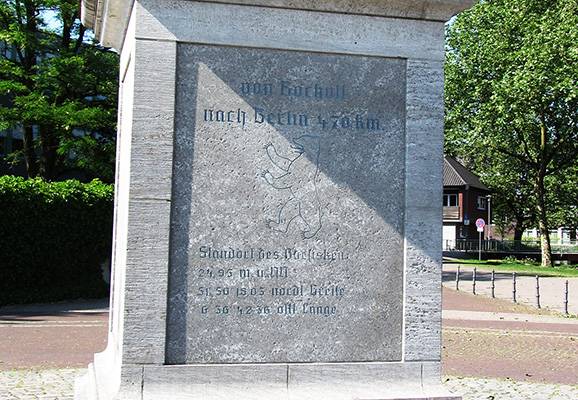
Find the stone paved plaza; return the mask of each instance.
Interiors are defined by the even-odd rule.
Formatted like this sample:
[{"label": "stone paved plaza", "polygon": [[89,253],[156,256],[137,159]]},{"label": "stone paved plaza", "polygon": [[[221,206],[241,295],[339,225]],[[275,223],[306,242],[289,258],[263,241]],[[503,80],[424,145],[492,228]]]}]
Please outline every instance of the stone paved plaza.
[{"label": "stone paved plaza", "polygon": [[[447,377],[443,379],[447,387],[454,392],[461,393],[464,400],[573,400],[578,398],[578,386],[545,384],[524,382],[517,382],[508,380],[469,378]],[[73,382],[75,377],[83,373],[85,369],[58,369],[54,370],[22,370],[0,371],[0,400],[68,400],[73,398]]]},{"label": "stone paved plaza", "polygon": [[[578,338],[578,325],[575,318],[562,318],[545,310],[537,310],[522,304],[515,305],[508,301],[479,296],[444,288],[443,357],[444,382],[447,388],[464,396],[464,400],[518,400],[578,399],[578,386],[573,384],[577,382],[578,352],[576,345]],[[0,400],[40,399],[44,400],[72,399],[74,378],[85,371],[76,367],[88,364],[94,352],[102,351],[105,345],[108,317],[105,304],[80,305],[73,304],[26,306],[13,309],[5,308],[0,321]]]}]

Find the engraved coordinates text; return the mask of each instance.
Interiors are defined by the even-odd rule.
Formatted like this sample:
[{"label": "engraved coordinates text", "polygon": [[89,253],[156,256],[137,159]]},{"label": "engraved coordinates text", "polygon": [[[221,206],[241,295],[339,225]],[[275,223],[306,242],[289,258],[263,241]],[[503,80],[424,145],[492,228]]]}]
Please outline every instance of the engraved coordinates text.
[{"label": "engraved coordinates text", "polygon": [[[198,248],[199,262],[210,264],[194,266],[196,284],[194,294],[197,312],[205,316],[210,315],[246,317],[253,316],[267,317],[276,315],[283,316],[303,315],[309,317],[332,317],[338,315],[340,302],[347,294],[347,288],[342,284],[330,282],[303,282],[301,272],[302,264],[298,267],[292,264],[297,261],[332,264],[335,260],[347,260],[349,256],[341,251],[318,250],[310,249],[303,250],[288,248],[282,250],[257,248],[236,248],[230,247],[220,248],[204,245]],[[258,266],[261,261],[277,261],[280,265],[270,266]],[[235,266],[226,266],[233,261]],[[238,266],[239,261],[246,265]]]}]

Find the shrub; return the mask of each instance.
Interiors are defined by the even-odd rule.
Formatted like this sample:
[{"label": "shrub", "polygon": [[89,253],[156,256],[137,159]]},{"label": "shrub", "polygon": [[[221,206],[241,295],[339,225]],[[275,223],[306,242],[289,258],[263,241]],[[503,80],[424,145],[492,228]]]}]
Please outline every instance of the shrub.
[{"label": "shrub", "polygon": [[100,264],[110,256],[112,239],[113,207],[113,187],[96,180],[86,184],[71,180],[60,182],[47,182],[40,179],[25,179],[12,176],[1,176],[0,184],[0,305],[52,301],[81,298],[95,298],[105,296],[109,286],[103,281]]},{"label": "shrub", "polygon": [[505,263],[517,264],[534,265],[539,265],[540,263],[533,258],[528,256],[521,258],[517,258],[517,257],[513,255],[509,255],[509,256],[504,257],[502,261]]}]

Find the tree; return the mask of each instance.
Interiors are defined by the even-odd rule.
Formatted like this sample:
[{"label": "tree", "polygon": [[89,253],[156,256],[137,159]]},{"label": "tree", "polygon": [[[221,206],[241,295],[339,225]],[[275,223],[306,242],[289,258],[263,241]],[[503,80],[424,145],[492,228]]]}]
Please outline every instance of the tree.
[{"label": "tree", "polygon": [[23,131],[23,149],[11,155],[14,162],[24,160],[29,177],[40,176],[50,180],[67,168],[79,168],[108,181],[112,179],[114,167],[114,148],[117,96],[118,56],[110,50],[89,43],[86,29],[79,21],[78,0],[4,0],[0,5],[0,43],[4,43],[9,50],[0,56],[0,96],[5,98],[5,106],[0,109],[0,130],[20,126]]},{"label": "tree", "polygon": [[570,173],[577,163],[578,155],[578,0],[482,0],[471,9],[459,15],[447,29],[446,94],[446,149],[455,154],[476,159],[476,173],[488,169],[511,175],[506,184],[499,179],[488,181],[492,189],[507,193],[520,194],[521,206],[535,207],[535,216],[541,235],[542,265],[551,266],[548,205],[550,178]]},{"label": "tree", "polygon": [[564,174],[551,177],[548,182],[548,186],[550,195],[550,212],[553,221],[557,226],[561,226],[570,229],[570,240],[576,240],[576,231],[578,228],[578,165],[570,169]]},{"label": "tree", "polygon": [[536,209],[533,197],[533,191],[529,175],[524,169],[522,163],[513,160],[509,160],[501,154],[493,154],[491,158],[487,159],[476,169],[481,179],[493,192],[492,210],[496,224],[505,232],[508,228],[514,230],[514,241],[521,241],[523,233],[526,229],[536,226]]}]

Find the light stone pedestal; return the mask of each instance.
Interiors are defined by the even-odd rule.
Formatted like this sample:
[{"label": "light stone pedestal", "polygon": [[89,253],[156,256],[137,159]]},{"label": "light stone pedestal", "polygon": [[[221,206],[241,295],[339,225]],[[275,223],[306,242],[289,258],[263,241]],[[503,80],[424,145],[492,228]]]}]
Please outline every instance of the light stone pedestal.
[{"label": "light stone pedestal", "polygon": [[98,40],[121,51],[121,77],[110,326],[108,345],[75,385],[75,399],[171,399],[332,399],[457,399],[440,384],[441,332],[441,243],[444,21],[472,4],[474,0],[321,0],[236,0],[220,1],[146,0],[82,0],[83,22],[95,30]]}]

